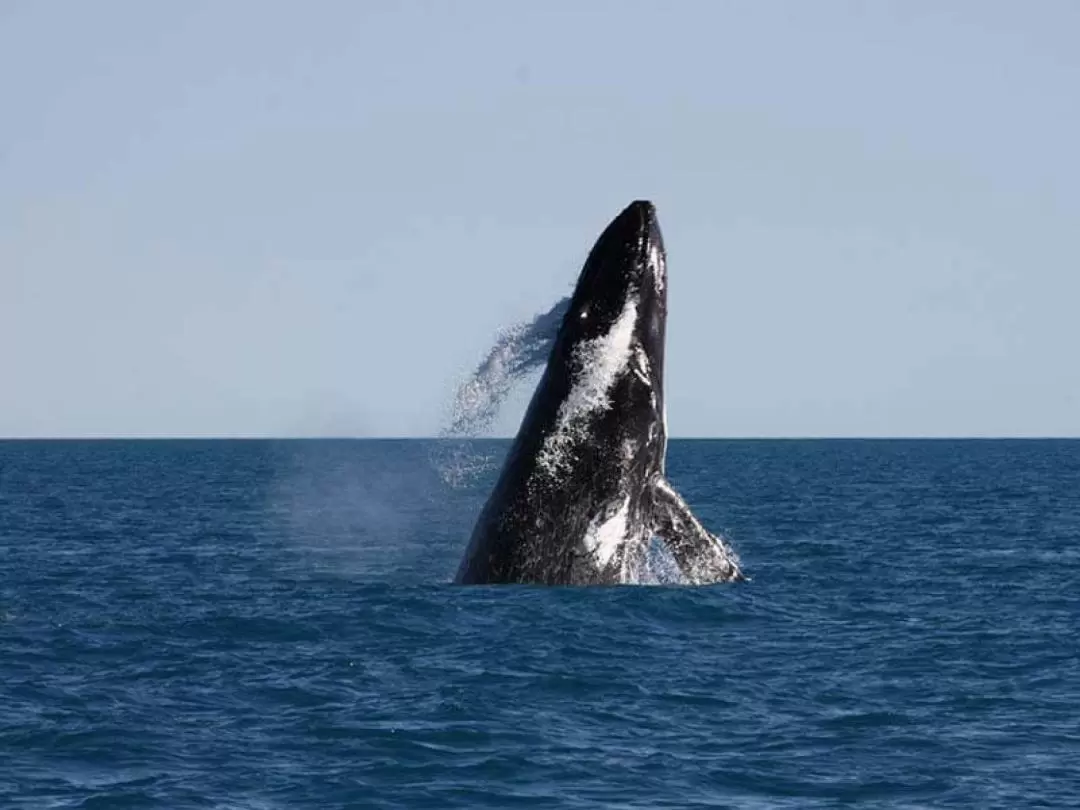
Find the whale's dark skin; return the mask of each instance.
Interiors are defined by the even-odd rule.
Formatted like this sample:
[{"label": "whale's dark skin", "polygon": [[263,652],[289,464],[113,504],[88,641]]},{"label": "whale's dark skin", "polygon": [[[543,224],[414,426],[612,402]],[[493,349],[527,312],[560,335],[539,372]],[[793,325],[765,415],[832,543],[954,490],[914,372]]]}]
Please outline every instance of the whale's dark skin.
[{"label": "whale's dark skin", "polygon": [[663,394],[663,370],[667,300],[666,256],[654,206],[638,200],[627,207],[602,233],[585,262],[543,374],[494,488],[478,520],[455,580],[462,584],[525,583],[556,585],[612,584],[636,581],[642,570],[650,537],[663,539],[687,581],[697,584],[742,579],[737,558],[722,540],[706,531],[664,477],[667,438]]}]

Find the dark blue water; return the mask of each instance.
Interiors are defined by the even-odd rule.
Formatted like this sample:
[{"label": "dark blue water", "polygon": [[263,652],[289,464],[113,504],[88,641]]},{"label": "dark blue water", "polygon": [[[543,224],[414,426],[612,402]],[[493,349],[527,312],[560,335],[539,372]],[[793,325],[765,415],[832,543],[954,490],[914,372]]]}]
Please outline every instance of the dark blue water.
[{"label": "dark blue water", "polygon": [[753,582],[712,588],[468,589],[448,585],[492,473],[468,490],[449,490],[432,470],[425,442],[0,442],[0,808],[754,807],[1078,807],[1080,797],[1080,442],[675,441],[670,448],[669,475],[709,527],[728,529]]}]

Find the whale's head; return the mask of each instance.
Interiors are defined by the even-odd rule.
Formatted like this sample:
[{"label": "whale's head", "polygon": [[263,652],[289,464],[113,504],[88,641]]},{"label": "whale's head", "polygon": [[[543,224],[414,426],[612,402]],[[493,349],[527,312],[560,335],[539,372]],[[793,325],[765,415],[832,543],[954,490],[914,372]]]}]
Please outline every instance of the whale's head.
[{"label": "whale's head", "polygon": [[663,472],[666,438],[663,390],[663,373],[666,308],[666,259],[655,207],[647,201],[635,201],[620,213],[600,235],[583,266],[560,327],[543,379],[533,402],[539,407],[549,406],[550,434],[539,457],[542,467],[552,470],[581,457],[581,451],[566,452],[573,446],[590,448],[589,453],[614,453],[628,461],[625,469]]},{"label": "whale's head", "polygon": [[649,201],[635,201],[623,210],[600,235],[584,264],[558,337],[564,355],[570,347],[597,346],[593,361],[619,364],[623,352],[628,352],[626,369],[654,391],[658,406],[662,405],[664,349],[666,314],[666,256],[655,208]]}]

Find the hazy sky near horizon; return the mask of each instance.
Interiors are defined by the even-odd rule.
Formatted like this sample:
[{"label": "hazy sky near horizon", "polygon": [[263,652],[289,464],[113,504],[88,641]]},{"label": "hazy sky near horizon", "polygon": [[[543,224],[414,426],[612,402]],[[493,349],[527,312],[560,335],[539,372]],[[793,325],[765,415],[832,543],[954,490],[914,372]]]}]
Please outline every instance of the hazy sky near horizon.
[{"label": "hazy sky near horizon", "polygon": [[[669,252],[668,413],[674,436],[1080,435],[1080,47],[1080,4],[1073,2],[549,2],[141,2],[51,3],[0,1],[0,436],[295,435],[429,435],[437,431],[453,383],[481,357],[499,327],[535,314],[569,291],[588,248],[607,221],[634,197],[656,201]],[[514,432],[523,395],[499,429]]]}]

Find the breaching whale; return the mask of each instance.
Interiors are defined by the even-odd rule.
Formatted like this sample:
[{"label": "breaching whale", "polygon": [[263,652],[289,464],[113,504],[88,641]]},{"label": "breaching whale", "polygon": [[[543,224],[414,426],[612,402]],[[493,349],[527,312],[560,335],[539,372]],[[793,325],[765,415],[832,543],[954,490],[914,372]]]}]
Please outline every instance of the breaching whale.
[{"label": "breaching whale", "polygon": [[562,321],[544,371],[495,486],[478,519],[455,580],[461,584],[526,583],[557,585],[637,583],[644,569],[649,542],[654,535],[664,542],[688,583],[701,584],[742,579],[738,559],[723,539],[707,531],[664,477],[667,436],[663,383],[666,313],[666,257],[654,206],[648,201],[634,201],[606,227],[587,258]]}]

